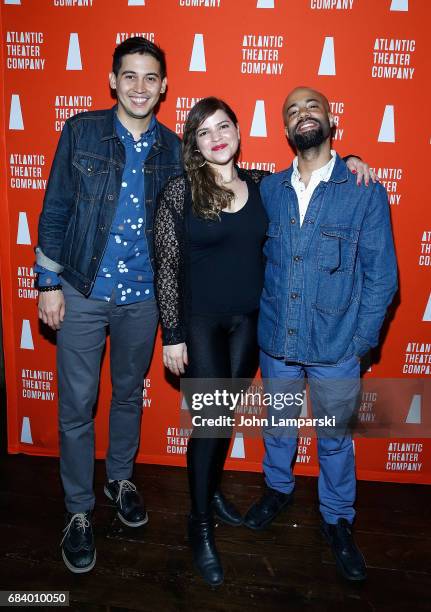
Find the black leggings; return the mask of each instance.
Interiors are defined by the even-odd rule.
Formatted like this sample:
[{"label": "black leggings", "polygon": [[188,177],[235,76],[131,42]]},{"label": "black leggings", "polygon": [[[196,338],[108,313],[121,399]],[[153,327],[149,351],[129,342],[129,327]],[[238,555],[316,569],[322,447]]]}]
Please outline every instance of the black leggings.
[{"label": "black leggings", "polygon": [[[232,379],[239,378],[254,379],[258,365],[257,328],[257,311],[244,315],[191,315],[189,321],[187,343],[189,362],[186,372],[186,378],[224,378]],[[225,433],[223,437],[198,437],[192,434],[188,444],[187,455],[188,476],[191,497],[192,511],[193,515],[209,513],[210,504],[216,490],[219,486],[230,442],[231,430],[230,435]]]}]

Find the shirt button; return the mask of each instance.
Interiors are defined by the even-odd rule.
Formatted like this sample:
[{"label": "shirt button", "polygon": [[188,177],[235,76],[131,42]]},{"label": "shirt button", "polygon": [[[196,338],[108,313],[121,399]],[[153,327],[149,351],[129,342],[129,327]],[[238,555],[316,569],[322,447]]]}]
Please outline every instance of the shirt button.
[{"label": "shirt button", "polygon": [[110,201],[114,200],[114,196],[113,194],[109,194],[107,197],[108,200]]},{"label": "shirt button", "polygon": [[138,275],[137,279],[138,281],[142,281],[143,279],[142,275]]},{"label": "shirt button", "polygon": [[94,261],[98,260],[97,259],[97,256],[93,256],[92,259]]},{"label": "shirt button", "polygon": [[124,225],[119,225],[118,228],[121,232],[122,231],[124,230]]},{"label": "shirt button", "polygon": [[105,226],[101,226],[100,225],[99,230],[103,232],[105,230]]},{"label": "shirt button", "polygon": [[293,260],[296,262],[298,262],[302,260],[301,256],[297,255],[293,257]]},{"label": "shirt button", "polygon": [[296,293],[291,293],[291,298],[295,300],[296,299],[298,298],[298,294]]},{"label": "shirt button", "polygon": [[289,335],[293,335],[295,332],[295,330],[293,329],[289,329],[288,332]]},{"label": "shirt button", "polygon": [[295,218],[291,218],[290,220],[291,224],[295,224],[296,223],[296,219]]}]

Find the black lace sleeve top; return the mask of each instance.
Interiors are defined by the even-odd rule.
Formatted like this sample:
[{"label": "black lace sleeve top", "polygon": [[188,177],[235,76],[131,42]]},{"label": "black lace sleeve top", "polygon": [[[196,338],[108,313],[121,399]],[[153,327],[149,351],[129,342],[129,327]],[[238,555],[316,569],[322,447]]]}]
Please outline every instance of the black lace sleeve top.
[{"label": "black lace sleeve top", "polygon": [[[221,221],[196,222],[196,217],[190,222],[192,202],[190,186],[185,175],[170,179],[161,193],[155,218],[154,233],[156,265],[155,276],[156,294],[159,306],[163,341],[164,345],[177,344],[186,341],[186,327],[187,317],[190,311],[200,307],[207,311],[208,306],[203,303],[213,304],[214,300],[206,300],[206,296],[212,291],[212,279],[222,276],[222,270],[235,248],[235,235],[228,237],[229,232],[238,232],[239,223],[248,223],[255,237],[255,263],[260,257],[261,243],[266,230],[266,216],[260,198],[259,190],[255,188],[268,172],[253,170],[239,170],[239,176],[249,184],[249,199],[242,209],[235,213],[221,213],[223,217]],[[256,306],[262,280],[261,270],[255,269],[258,264],[252,264],[253,257],[246,257],[243,270],[247,274],[241,274],[242,283],[253,284],[252,278],[256,278],[254,285],[248,292],[250,296],[249,302]],[[208,239],[208,228],[204,226],[224,222],[225,230],[213,225],[219,239],[220,246]],[[196,285],[199,276],[199,291],[194,291],[194,299],[191,298],[191,283]],[[237,304],[227,304],[228,311],[235,312],[235,307],[244,307],[245,303]],[[202,259],[202,253],[206,258],[210,268],[205,275],[205,262],[196,263]],[[235,297],[230,296],[230,301],[239,302]],[[233,294],[239,296],[245,293],[239,291]],[[243,236],[247,237],[248,231],[242,231]],[[231,284],[233,289],[235,284],[234,277]],[[222,289],[226,291],[225,282]]]}]

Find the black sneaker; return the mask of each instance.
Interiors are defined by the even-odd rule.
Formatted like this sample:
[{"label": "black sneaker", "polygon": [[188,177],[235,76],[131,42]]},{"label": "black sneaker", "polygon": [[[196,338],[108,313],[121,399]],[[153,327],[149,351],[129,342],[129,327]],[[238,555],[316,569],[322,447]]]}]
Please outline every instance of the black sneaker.
[{"label": "black sneaker", "polygon": [[337,567],[340,572],[347,580],[354,581],[363,581],[367,577],[365,560],[361,552],[355,543],[353,538],[351,525],[346,519],[340,518],[336,524],[329,524],[322,520],[321,530],[326,540],[330,545],[335,558]]},{"label": "black sneaker", "polygon": [[120,520],[126,525],[130,527],[138,527],[148,523],[148,515],[135,485],[130,480],[115,480],[112,482],[108,482],[104,487],[104,492],[107,497],[114,502],[117,508],[117,514]]},{"label": "black sneaker", "polygon": [[246,527],[255,530],[261,530],[269,526],[282,510],[292,503],[293,499],[293,493],[287,494],[267,487],[261,498],[252,505],[244,516],[243,523]]},{"label": "black sneaker", "polygon": [[67,568],[74,573],[84,573],[90,571],[95,566],[96,560],[96,553],[90,512],[82,513],[67,513],[66,518],[67,523],[64,531],[65,533],[61,542],[62,554],[63,560]]}]

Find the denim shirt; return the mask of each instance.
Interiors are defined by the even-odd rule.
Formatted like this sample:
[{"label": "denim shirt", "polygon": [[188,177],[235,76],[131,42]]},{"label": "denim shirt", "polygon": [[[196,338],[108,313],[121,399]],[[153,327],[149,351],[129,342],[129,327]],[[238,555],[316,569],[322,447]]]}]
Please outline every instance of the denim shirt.
[{"label": "denim shirt", "polygon": [[267,260],[258,327],[259,346],[270,355],[290,361],[308,364],[336,364],[354,355],[361,356],[378,343],[379,333],[388,307],[397,288],[397,268],[386,192],[380,184],[356,186],[356,178],[348,170],[344,162],[337,156],[332,174],[328,182],[320,182],[314,191],[301,228],[299,220],[298,200],[291,183],[293,168],[264,178],[261,184],[261,194],[269,222],[264,252]]},{"label": "denim shirt", "polygon": [[[117,210],[126,160],[125,148],[115,129],[116,106],[108,110],[92,111],[78,114],[66,121],[59,142],[51,170],[39,223],[38,245],[36,249],[37,264],[60,275],[76,289],[88,297],[91,293],[109,240],[110,230]],[[182,173],[181,143],[177,135],[156,120],[154,142],[142,166],[144,174],[145,206],[144,222],[150,265],[154,266],[153,223],[154,211],[160,191],[169,178]]]}]

